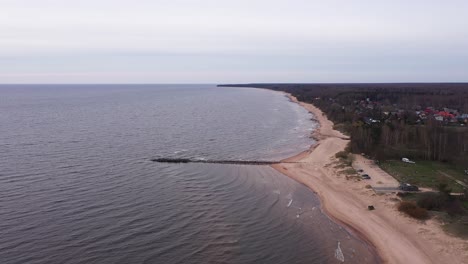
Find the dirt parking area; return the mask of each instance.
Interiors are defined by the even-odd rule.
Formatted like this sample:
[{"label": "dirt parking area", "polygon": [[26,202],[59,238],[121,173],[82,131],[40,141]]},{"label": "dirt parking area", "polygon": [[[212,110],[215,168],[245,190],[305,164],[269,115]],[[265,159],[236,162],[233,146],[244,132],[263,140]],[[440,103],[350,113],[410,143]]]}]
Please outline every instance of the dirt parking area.
[{"label": "dirt parking area", "polygon": [[379,166],[374,163],[374,161],[368,159],[360,155],[354,155],[355,159],[352,165],[354,169],[358,171],[363,169],[363,172],[359,172],[360,175],[367,174],[372,178],[364,181],[368,182],[371,186],[376,187],[396,187],[400,184],[396,179],[386,172],[382,170]]}]

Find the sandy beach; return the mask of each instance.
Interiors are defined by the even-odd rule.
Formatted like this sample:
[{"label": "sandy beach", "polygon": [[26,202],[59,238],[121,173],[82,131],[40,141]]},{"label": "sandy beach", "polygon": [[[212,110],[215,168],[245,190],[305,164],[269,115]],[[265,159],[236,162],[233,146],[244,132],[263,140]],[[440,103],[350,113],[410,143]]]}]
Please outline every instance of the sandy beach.
[{"label": "sandy beach", "polygon": [[[391,176],[382,171],[370,161],[358,155],[353,166],[360,168],[367,172],[372,172],[372,182],[348,179],[332,164],[336,162],[335,153],[344,150],[350,140],[340,132],[333,129],[333,123],[317,108],[311,104],[300,102],[293,96],[288,95],[292,101],[298,103],[314,115],[320,125],[313,135],[317,140],[317,144],[308,151],[287,159],[287,161],[298,161],[298,163],[286,163],[271,165],[275,169],[307,186],[320,196],[322,204],[322,209],[332,218],[366,241],[375,248],[384,263],[468,263],[468,241],[447,235],[442,229],[440,223],[436,220],[418,221],[402,214],[396,209],[397,197],[394,193],[382,194],[377,194],[371,189],[365,187],[369,184],[392,184],[396,182]],[[366,208],[372,204],[376,210],[370,211]]]}]

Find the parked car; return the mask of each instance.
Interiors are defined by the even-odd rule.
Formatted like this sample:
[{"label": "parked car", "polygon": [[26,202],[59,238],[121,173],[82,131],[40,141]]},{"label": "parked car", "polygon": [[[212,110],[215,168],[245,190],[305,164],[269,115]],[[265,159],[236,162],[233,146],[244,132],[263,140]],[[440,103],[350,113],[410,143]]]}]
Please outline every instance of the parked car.
[{"label": "parked car", "polygon": [[399,187],[400,190],[407,191],[419,191],[419,188],[417,186],[406,183],[401,183]]},{"label": "parked car", "polygon": [[371,177],[367,174],[363,174],[361,177],[364,179],[371,179]]}]

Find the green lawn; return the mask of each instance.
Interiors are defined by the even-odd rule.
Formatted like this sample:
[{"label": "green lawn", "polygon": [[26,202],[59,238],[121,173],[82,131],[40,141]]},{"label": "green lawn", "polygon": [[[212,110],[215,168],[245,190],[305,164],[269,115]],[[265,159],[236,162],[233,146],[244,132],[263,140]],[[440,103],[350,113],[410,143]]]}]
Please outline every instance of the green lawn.
[{"label": "green lawn", "polygon": [[459,192],[463,190],[463,187],[452,179],[445,175],[448,175],[467,184],[468,176],[464,174],[463,168],[456,167],[450,164],[432,161],[418,161],[414,164],[405,163],[399,160],[389,160],[380,163],[381,168],[399,180],[399,181],[406,182],[423,187],[430,187],[436,189],[440,183],[444,182],[448,184],[450,188],[452,188],[453,192]]}]

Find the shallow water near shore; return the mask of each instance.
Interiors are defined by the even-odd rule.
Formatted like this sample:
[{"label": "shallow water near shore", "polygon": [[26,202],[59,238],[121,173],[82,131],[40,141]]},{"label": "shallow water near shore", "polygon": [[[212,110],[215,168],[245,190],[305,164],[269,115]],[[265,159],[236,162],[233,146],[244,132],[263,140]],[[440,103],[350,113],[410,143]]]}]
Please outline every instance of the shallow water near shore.
[{"label": "shallow water near shore", "polygon": [[266,90],[242,88],[217,88],[211,85],[66,85],[14,86],[2,85],[0,89],[0,206],[0,258],[2,263],[339,263],[335,256],[339,241],[346,263],[375,263],[377,259],[372,250],[363,242],[332,221],[321,212],[319,199],[311,190],[266,166],[203,164],[163,164],[149,161],[156,157],[230,160],[278,160],[305,150],[314,142],[309,137],[314,124],[306,110],[288,100],[283,94]]}]

